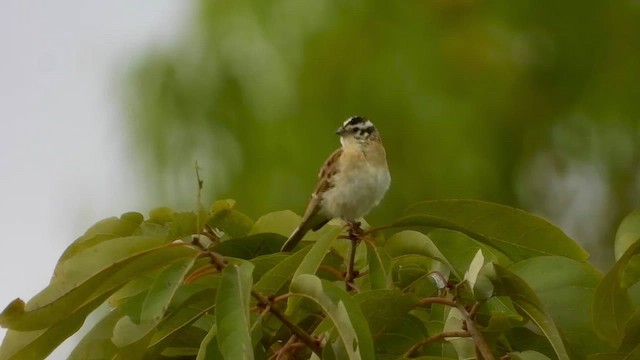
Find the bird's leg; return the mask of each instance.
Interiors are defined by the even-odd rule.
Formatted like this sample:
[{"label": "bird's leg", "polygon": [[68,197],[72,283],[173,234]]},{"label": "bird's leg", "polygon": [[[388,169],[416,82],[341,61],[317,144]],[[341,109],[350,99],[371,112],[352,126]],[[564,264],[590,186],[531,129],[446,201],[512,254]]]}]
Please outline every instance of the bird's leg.
[{"label": "bird's leg", "polygon": [[360,238],[364,231],[361,227],[361,223],[357,221],[353,220],[345,220],[347,224],[348,230],[348,236],[352,241],[356,241],[361,239]]},{"label": "bird's leg", "polygon": [[347,272],[345,278],[345,283],[347,292],[348,291],[355,287],[354,280],[357,276],[357,272],[354,268],[355,257],[357,246],[361,238],[363,231],[361,227],[361,223],[357,221],[353,220],[344,220],[347,224],[347,228],[348,236],[352,243],[351,250],[349,256],[349,261],[347,265]]}]

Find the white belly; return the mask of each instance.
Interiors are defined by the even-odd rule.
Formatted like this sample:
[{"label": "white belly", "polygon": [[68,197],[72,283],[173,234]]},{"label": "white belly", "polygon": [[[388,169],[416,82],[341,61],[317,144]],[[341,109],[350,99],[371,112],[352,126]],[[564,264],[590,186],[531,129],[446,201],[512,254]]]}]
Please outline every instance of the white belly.
[{"label": "white belly", "polygon": [[356,167],[349,169],[344,169],[338,174],[334,175],[333,182],[334,186],[323,194],[322,207],[322,212],[326,215],[333,218],[342,218],[346,220],[356,220],[364,216],[381,201],[390,185],[390,175],[387,169],[382,170],[378,167],[374,168],[369,164],[365,162]]}]

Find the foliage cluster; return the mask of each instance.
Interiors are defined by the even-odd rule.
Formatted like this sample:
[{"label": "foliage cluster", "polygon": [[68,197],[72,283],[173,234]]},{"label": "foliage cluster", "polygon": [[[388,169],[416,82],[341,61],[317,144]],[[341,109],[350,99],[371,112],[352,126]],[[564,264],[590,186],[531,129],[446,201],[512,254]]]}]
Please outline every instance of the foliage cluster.
[{"label": "foliage cluster", "polygon": [[587,262],[588,253],[557,228],[541,218],[511,207],[470,200],[445,200],[420,203],[408,209],[403,217],[383,227],[367,229],[357,240],[345,239],[343,225],[335,221],[307,237],[292,253],[279,253],[280,247],[301,218],[291,211],[268,213],[255,221],[235,209],[232,200],[216,201],[209,211],[175,212],[164,207],[151,211],[147,219],[137,212],[101,220],[67,248],[57,264],[50,285],[26,304],[17,298],[0,315],[0,325],[10,329],[0,348],[0,360],[43,358],[79,329],[92,311],[103,316],[76,346],[69,359],[349,359],[560,359],[618,360],[640,358],[640,300],[638,296],[640,215],[633,214],[621,225],[617,238],[619,261],[604,277]]}]

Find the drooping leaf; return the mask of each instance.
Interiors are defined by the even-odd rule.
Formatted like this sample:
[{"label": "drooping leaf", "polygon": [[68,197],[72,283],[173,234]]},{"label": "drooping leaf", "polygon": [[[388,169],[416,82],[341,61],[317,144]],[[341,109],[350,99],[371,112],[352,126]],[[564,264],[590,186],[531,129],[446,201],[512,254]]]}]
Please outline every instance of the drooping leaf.
[{"label": "drooping leaf", "polygon": [[273,233],[260,233],[258,234],[254,234],[244,237],[233,238],[215,245],[211,249],[211,250],[220,254],[226,256],[249,260],[261,255],[271,254],[279,252],[282,245],[286,240],[286,237]]},{"label": "drooping leaf", "polygon": [[111,340],[113,329],[118,320],[124,315],[118,308],[112,310],[108,313],[97,323],[93,327],[82,339],[76,346],[68,358],[68,360],[93,360],[110,359],[114,357],[118,350]]},{"label": "drooping leaf", "polygon": [[[627,277],[627,281],[623,281],[627,265],[640,253],[640,242],[636,242],[627,249],[627,250],[600,282],[595,291],[593,307],[593,320],[596,332],[600,338],[617,348],[621,343],[624,337],[625,325],[633,313],[627,287],[634,284],[630,277]],[[640,278],[636,277],[636,283]]]},{"label": "drooping leaf", "polygon": [[290,255],[271,269],[265,273],[255,285],[254,288],[258,292],[269,295],[275,295],[279,294],[282,288],[292,279],[295,272],[305,258],[311,248],[312,247],[306,247]]},{"label": "drooping leaf", "polygon": [[540,330],[545,336],[553,348],[559,360],[569,360],[570,357],[560,333],[553,320],[547,313],[544,307],[532,289],[528,286],[526,282],[509,270],[494,263],[496,288],[500,295],[506,295],[511,298],[515,306],[529,318]]},{"label": "drooping leaf", "polygon": [[595,329],[598,325],[592,322],[594,290],[602,278],[601,274],[587,263],[580,262],[563,257],[551,256],[532,258],[512,265],[509,269],[525,281],[534,291],[548,313],[565,335],[569,347],[575,359],[585,358],[586,354],[613,350],[596,336]]},{"label": "drooping leaf", "polygon": [[497,204],[474,200],[438,200],[419,203],[411,207],[408,211],[409,215],[393,223],[392,227],[429,227],[442,228],[461,232],[475,239],[498,249],[515,261],[526,259],[530,257],[546,255],[559,255],[582,261],[586,260],[588,255],[577,243],[564,234],[561,230],[544,219],[515,208]]},{"label": "drooping leaf", "polygon": [[374,359],[375,356],[372,338],[367,321],[359,307],[354,300],[343,290],[339,287],[325,280],[321,280],[317,276],[309,274],[302,274],[293,279],[290,289],[293,295],[306,298],[316,303],[333,323],[346,352],[348,359],[352,360],[357,359]]},{"label": "drooping leaf", "polygon": [[86,249],[96,245],[102,242],[110,239],[131,236],[140,225],[143,219],[141,214],[135,213],[125,213],[120,218],[112,217],[100,221],[87,230],[84,234],[72,243],[63,253],[58,262],[61,263],[72,257],[78,253]]},{"label": "drooping leaf", "polygon": [[370,284],[372,290],[387,289],[391,284],[391,278],[390,274],[391,266],[391,259],[384,249],[377,247],[369,242],[365,242],[367,250],[369,277]]},{"label": "drooping leaf", "polygon": [[619,260],[630,246],[640,239],[640,211],[633,211],[623,219],[616,232],[614,246],[614,251],[616,260]]},{"label": "drooping leaf", "polygon": [[207,334],[205,338],[202,342],[197,354],[196,360],[211,360],[222,359],[222,355],[220,352],[218,344],[216,340],[217,332],[217,328],[214,323],[214,325]]},{"label": "drooping leaf", "polygon": [[251,336],[251,324],[249,310],[251,289],[253,282],[252,273],[254,266],[247,262],[241,262],[237,264],[230,264],[222,271],[222,280],[216,296],[215,308],[216,324],[218,330],[217,341],[220,351],[225,359],[253,359],[253,348]]},{"label": "drooping leaf", "polygon": [[[332,245],[342,230],[340,227],[329,225],[325,225],[322,229],[318,231],[318,240],[313,245],[296,270],[293,276],[294,279],[301,275],[310,274],[315,274]],[[287,301],[287,307],[286,314],[289,316],[296,314],[300,304],[301,298],[290,297]]]},{"label": "drooping leaf", "polygon": [[17,330],[26,331],[46,328],[69,317],[75,311],[99,298],[108,297],[129,281],[149,271],[163,267],[180,258],[193,256],[196,250],[189,247],[178,245],[167,245],[147,250],[132,255],[108,266],[67,292],[57,297],[50,296],[60,291],[43,291],[44,295],[37,295],[30,301],[28,306],[20,308],[21,300],[16,300],[5,309],[0,315],[0,325]]},{"label": "drooping leaf", "polygon": [[168,308],[177,289],[181,284],[184,278],[193,265],[198,254],[190,258],[179,259],[164,269],[159,274],[150,288],[140,306],[140,314],[133,319],[129,316],[124,316],[116,325],[114,329],[112,341],[119,347],[123,347],[128,346],[148,336],[149,332],[155,328],[163,318]]}]

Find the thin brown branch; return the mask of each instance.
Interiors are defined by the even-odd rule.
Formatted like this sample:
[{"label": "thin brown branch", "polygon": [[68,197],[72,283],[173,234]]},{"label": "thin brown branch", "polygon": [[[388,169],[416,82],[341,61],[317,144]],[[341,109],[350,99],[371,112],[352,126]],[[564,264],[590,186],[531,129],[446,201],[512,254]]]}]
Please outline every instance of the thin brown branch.
[{"label": "thin brown branch", "polygon": [[420,305],[437,304],[441,304],[446,305],[451,307],[455,307],[457,306],[456,302],[450,299],[439,297],[428,297],[426,298],[420,299],[419,303]]},{"label": "thin brown branch", "polygon": [[252,289],[251,292],[252,296],[258,300],[262,305],[268,307],[270,313],[280,320],[283,324],[315,353],[319,356],[321,356],[322,350],[319,342],[310,335],[303,329],[296,324],[290,321],[275,305],[270,299],[256,290]]},{"label": "thin brown branch", "polygon": [[347,272],[345,278],[345,282],[346,290],[349,291],[351,290],[356,276],[354,269],[355,258],[356,254],[357,246],[359,241],[356,239],[351,239],[351,249],[349,259],[347,266]]},{"label": "thin brown branch", "polygon": [[345,277],[343,273],[331,266],[325,265],[320,265],[318,269],[323,270],[334,275],[335,276],[340,280],[345,280]]},{"label": "thin brown branch", "polygon": [[479,331],[469,313],[462,304],[455,304],[456,308],[461,312],[465,321],[467,331],[470,333],[475,343],[477,348],[484,359],[485,360],[496,360],[489,346],[483,336],[481,332]]},{"label": "thin brown branch", "polygon": [[408,350],[404,353],[403,357],[408,358],[412,357],[420,348],[431,343],[442,341],[446,340],[446,338],[459,337],[471,337],[470,333],[466,331],[454,331],[450,332],[445,332],[434,335],[427,338],[422,341],[415,344]]}]

